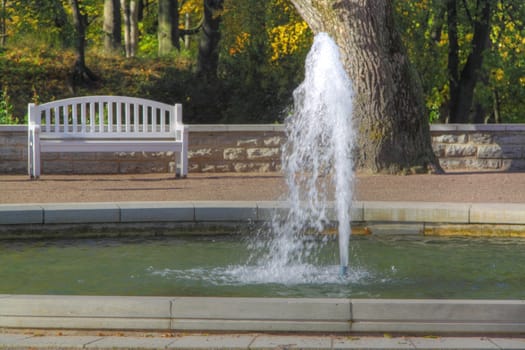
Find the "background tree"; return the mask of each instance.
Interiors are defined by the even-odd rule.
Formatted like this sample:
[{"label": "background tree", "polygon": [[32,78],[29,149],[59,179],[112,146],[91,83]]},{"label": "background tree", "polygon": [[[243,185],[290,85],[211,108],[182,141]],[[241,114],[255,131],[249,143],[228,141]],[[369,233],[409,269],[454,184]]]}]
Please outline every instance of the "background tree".
[{"label": "background tree", "polygon": [[470,43],[471,49],[469,54],[463,67],[460,72],[458,33],[458,23],[457,14],[458,0],[447,0],[447,25],[449,42],[448,69],[450,92],[449,123],[464,123],[474,120],[471,116],[472,112],[474,91],[476,83],[479,77],[483,61],[484,53],[489,43],[491,8],[492,0],[477,0],[473,15],[469,14],[469,19],[473,24],[473,35]]},{"label": "background tree", "polygon": [[86,66],[85,53],[86,29],[88,25],[88,15],[83,12],[78,0],[70,0],[70,4],[73,16],[73,21],[75,28],[75,50],[76,56],[72,74],[72,87],[74,88],[79,85],[85,83],[90,83],[98,80],[98,77]]},{"label": "background tree", "polygon": [[178,5],[176,0],[159,0],[158,7],[158,53],[160,57],[168,54],[174,50],[180,48],[179,39],[179,12]]},{"label": "background tree", "polygon": [[7,34],[7,0],[1,0],[0,6],[0,47],[4,47],[5,45]]},{"label": "background tree", "polygon": [[121,36],[122,28],[120,1],[118,0],[104,0],[104,18],[103,22],[104,42],[104,49],[106,53],[113,54],[117,53],[121,50],[122,42],[122,34]]},{"label": "background tree", "polygon": [[394,21],[393,3],[389,0],[346,0],[342,1],[320,0],[313,3],[307,0],[292,0],[299,12],[314,32],[328,32],[337,43],[341,50],[343,63],[352,80],[356,94],[354,102],[354,114],[357,130],[357,158],[356,165],[360,168],[375,172],[397,173],[403,171],[430,169],[440,169],[431,147],[428,121],[421,88],[417,75],[410,64]]},{"label": "background tree", "polygon": [[197,74],[208,79],[213,79],[216,77],[219,58],[218,47],[221,35],[219,26],[221,21],[221,17],[220,13],[223,7],[223,0],[203,0],[204,4],[204,8],[203,21],[199,46],[197,66]]},{"label": "background tree", "polygon": [[124,45],[125,49],[126,57],[135,57],[137,53],[138,47],[139,34],[138,25],[138,16],[139,2],[136,0],[121,0],[121,6],[123,10],[124,20]]}]

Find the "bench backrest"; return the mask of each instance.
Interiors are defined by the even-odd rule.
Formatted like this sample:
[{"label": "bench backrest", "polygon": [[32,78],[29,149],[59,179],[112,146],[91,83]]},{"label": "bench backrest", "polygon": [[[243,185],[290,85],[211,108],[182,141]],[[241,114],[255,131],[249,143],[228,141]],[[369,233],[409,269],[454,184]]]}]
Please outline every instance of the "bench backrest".
[{"label": "bench backrest", "polygon": [[150,100],[138,98],[121,96],[85,96],[59,100],[39,105],[30,103],[28,107],[29,125],[40,125],[40,136],[44,138],[168,138],[181,139],[184,126],[182,122],[182,108],[180,104],[170,105]]}]

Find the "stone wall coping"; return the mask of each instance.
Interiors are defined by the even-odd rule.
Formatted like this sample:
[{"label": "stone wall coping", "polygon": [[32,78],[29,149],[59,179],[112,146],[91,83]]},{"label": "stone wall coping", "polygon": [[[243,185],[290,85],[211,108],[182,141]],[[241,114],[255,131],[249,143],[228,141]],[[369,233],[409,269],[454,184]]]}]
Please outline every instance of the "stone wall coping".
[{"label": "stone wall coping", "polygon": [[0,132],[27,132],[27,125],[4,125],[0,124]]},{"label": "stone wall coping", "polygon": [[266,132],[283,132],[286,127],[282,124],[215,124],[187,124],[190,132]]},{"label": "stone wall coping", "polygon": [[[276,132],[284,132],[285,128],[284,124],[187,124],[190,132]],[[431,132],[470,131],[525,131],[525,124],[430,124],[430,128]],[[27,131],[27,125],[0,125],[0,132],[23,132]]]},{"label": "stone wall coping", "polygon": [[525,124],[430,124],[430,132],[446,132],[455,131],[459,132],[466,131],[525,131]]}]

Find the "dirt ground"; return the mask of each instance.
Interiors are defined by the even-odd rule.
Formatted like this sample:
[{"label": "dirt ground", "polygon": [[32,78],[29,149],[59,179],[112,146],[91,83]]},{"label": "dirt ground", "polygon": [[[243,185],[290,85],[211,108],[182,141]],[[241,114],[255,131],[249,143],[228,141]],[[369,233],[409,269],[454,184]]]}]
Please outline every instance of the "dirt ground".
[{"label": "dirt ground", "polygon": [[[186,179],[175,179],[169,174],[84,175],[44,175],[38,180],[31,180],[25,175],[0,175],[0,203],[44,203],[91,202],[154,201],[249,200],[278,200],[287,190],[282,176],[278,173],[239,174],[235,173],[195,174],[191,173]],[[367,175],[358,174],[355,182],[354,199],[366,201],[417,201],[440,202],[487,202],[516,203],[525,202],[525,173],[451,173],[442,175],[417,175],[401,176]]]}]

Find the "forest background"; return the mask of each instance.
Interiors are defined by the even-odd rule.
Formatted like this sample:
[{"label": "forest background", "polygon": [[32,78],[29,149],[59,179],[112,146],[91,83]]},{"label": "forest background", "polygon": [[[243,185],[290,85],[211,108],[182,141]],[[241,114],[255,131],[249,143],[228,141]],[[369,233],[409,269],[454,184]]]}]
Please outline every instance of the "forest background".
[{"label": "forest background", "polygon": [[[147,98],[167,103],[184,103],[184,123],[281,123],[293,106],[292,91],[303,81],[305,56],[311,45],[313,34],[288,0],[122,0],[124,20],[118,30],[129,35],[129,5],[137,12],[135,17],[136,39],[130,51],[126,34],[115,50],[108,50],[105,5],[103,0],[0,0],[0,124],[25,124],[27,102],[42,103],[57,99],[85,95],[123,95]],[[394,0],[397,30],[401,33],[410,59],[421,79],[429,122],[525,123],[525,3],[521,0]],[[451,106],[461,95],[459,89],[470,86],[473,96],[470,115],[452,119]],[[85,23],[85,65],[90,75],[77,79],[74,69],[78,61],[78,18]],[[203,47],[209,50],[210,27],[216,40],[210,51],[219,59],[212,67],[212,74],[202,72]],[[176,33],[167,48],[165,44],[166,20],[164,4],[175,4],[176,15],[167,17]]]}]

